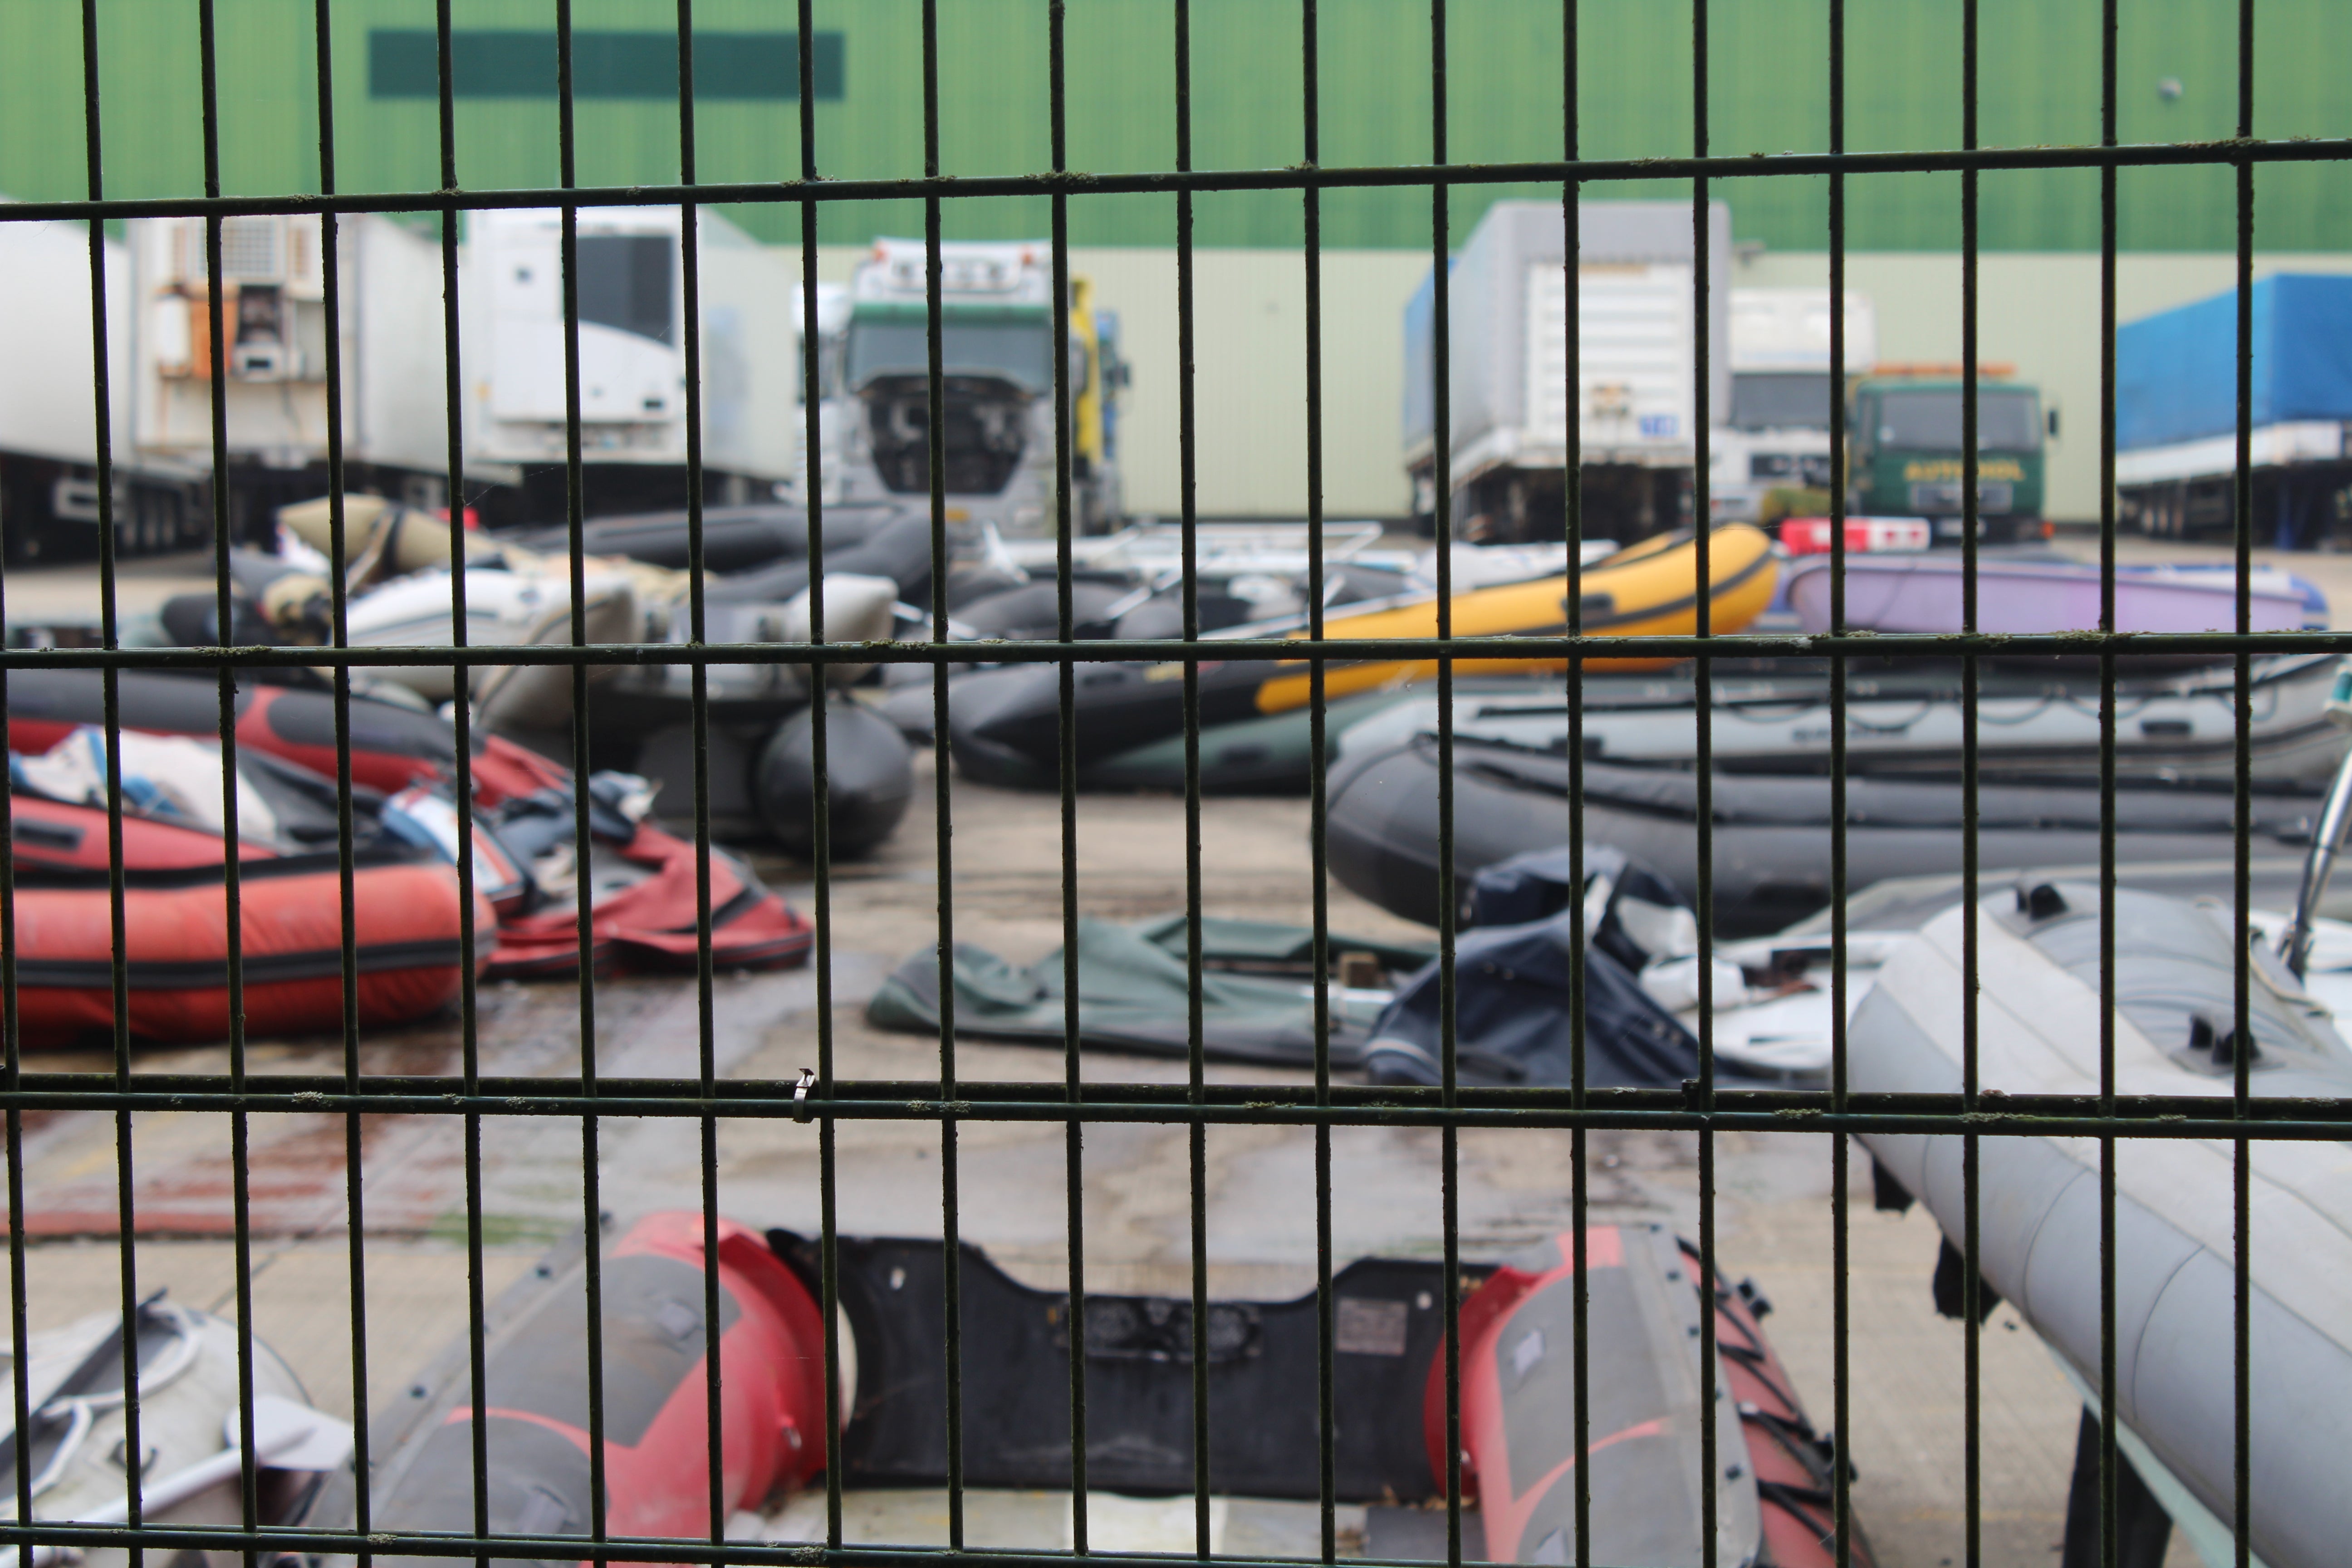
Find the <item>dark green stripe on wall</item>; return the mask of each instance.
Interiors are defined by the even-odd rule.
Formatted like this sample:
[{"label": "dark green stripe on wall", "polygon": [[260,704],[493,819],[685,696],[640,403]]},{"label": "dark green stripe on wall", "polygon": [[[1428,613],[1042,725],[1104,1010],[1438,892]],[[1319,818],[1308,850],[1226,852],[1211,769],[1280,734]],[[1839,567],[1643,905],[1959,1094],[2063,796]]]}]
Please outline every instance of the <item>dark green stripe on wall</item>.
[{"label": "dark green stripe on wall", "polygon": [[[676,32],[581,30],[572,34],[574,95],[577,100],[676,100],[678,81]],[[478,30],[453,31],[454,96],[473,99],[552,99],[558,95],[558,43],[553,31]],[[791,32],[696,33],[694,47],[697,101],[797,100],[799,90],[798,37]],[[369,32],[369,90],[375,99],[438,99],[437,35],[430,29],[378,29]],[[841,32],[817,33],[812,70],[818,100],[839,100],[844,95],[845,48]]]}]

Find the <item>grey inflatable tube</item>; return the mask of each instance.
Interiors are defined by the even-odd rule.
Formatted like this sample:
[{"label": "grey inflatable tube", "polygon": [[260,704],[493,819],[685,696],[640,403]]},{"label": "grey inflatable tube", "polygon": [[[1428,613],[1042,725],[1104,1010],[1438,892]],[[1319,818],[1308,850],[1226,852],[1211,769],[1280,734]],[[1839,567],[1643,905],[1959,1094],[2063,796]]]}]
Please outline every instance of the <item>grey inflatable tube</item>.
[{"label": "grey inflatable tube", "polygon": [[[2352,1443],[2352,1312],[2341,1282],[2352,1275],[2352,1199],[2340,1143],[2251,1141],[2252,1213],[2249,1264],[2252,1548],[2272,1568],[2342,1563],[2352,1531],[2352,1489],[2344,1485],[2344,1456]],[[2236,1516],[2232,1149],[2230,1142],[2125,1138],[2116,1142],[2114,1411],[2183,1489],[2220,1522]],[[2094,1140],[1990,1135],[1979,1140],[1979,1256],[1982,1276],[2095,1392],[2101,1387],[2100,1147]],[[2059,884],[1981,905],[1979,1068],[1984,1088],[2094,1095],[2099,1090],[2099,901],[2095,886]],[[2116,895],[2116,1068],[2119,1094],[2205,1095],[2227,1117],[2233,1086],[2233,914],[2227,910],[2126,889]],[[1951,910],[1894,953],[1858,1007],[1850,1034],[1850,1083],[1855,1093],[1956,1092],[1961,1086],[1962,910]],[[2251,1005],[2253,1093],[2264,1097],[2352,1096],[2352,1058],[2318,1009],[2258,942]],[[1964,1232],[1963,1141],[1955,1135],[1863,1134],[1883,1171],[1927,1205],[1956,1247]]]},{"label": "grey inflatable tube", "polygon": [[[1830,781],[1825,776],[1717,774],[1712,796],[1714,910],[1717,930],[1730,935],[1774,931],[1829,903],[1832,847]],[[1342,759],[1328,776],[1328,839],[1331,869],[1344,885],[1394,914],[1433,926],[1438,920],[1438,767],[1435,738],[1424,736],[1389,749]],[[1571,836],[1568,760],[1559,755],[1456,739],[1454,753],[1454,899],[1464,899],[1478,868],[1523,852],[1565,845]],[[1846,887],[1853,891],[1890,878],[1955,874],[1961,870],[1963,802],[1958,784],[1870,778],[1847,781]],[[1696,776],[1688,771],[1585,763],[1584,836],[1646,864],[1697,904]],[[2102,805],[2095,787],[1987,785],[1979,790],[1979,867],[1986,871],[2098,863]],[[2233,798],[2226,792],[2151,787],[2116,793],[2118,862],[2231,861]],[[2299,854],[2318,799],[2299,795],[2254,798],[2255,854]]]}]

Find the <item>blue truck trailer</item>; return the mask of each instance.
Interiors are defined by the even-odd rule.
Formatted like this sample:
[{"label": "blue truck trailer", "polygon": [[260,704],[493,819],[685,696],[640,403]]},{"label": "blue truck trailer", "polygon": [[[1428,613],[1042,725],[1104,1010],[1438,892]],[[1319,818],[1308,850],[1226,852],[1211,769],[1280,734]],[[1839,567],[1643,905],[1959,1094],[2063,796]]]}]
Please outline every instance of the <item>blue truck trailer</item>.
[{"label": "blue truck trailer", "polygon": [[[2352,532],[2352,277],[2284,273],[2258,279],[2252,288],[2250,519],[2257,543],[2307,549]],[[2151,535],[2172,538],[2234,529],[2238,412],[2238,298],[2235,289],[2124,325],[2116,336],[2116,485],[2121,521]]]}]

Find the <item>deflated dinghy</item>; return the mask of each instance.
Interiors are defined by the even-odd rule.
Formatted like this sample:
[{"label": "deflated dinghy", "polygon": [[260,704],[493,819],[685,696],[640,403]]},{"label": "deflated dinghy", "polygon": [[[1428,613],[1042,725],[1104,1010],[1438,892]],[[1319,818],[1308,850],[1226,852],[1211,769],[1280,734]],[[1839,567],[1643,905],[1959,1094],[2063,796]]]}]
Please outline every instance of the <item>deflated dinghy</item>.
[{"label": "deflated dinghy", "polygon": [[[142,1523],[160,1527],[243,1527],[239,1333],[235,1323],[168,1300],[158,1291],[132,1313],[142,1468]],[[15,1520],[18,1496],[15,1468],[29,1462],[36,1520],[119,1526],[127,1519],[127,1479],[121,1458],[127,1438],[123,1316],[104,1311],[27,1339],[24,1357],[32,1420],[27,1432],[8,1434],[8,1473],[0,1483],[0,1517]],[[258,1339],[251,1341],[258,1521],[263,1527],[309,1524],[330,1472],[349,1470],[352,1428],[309,1408],[300,1383],[280,1357]],[[121,1547],[75,1548],[70,1559],[96,1568],[123,1568],[131,1555]],[[240,1550],[180,1553],[213,1568],[239,1568],[247,1560]],[[34,1568],[68,1560],[56,1548],[40,1547],[28,1555]],[[262,1564],[299,1561],[264,1552]],[[0,1365],[13,1352],[0,1344]]]}]

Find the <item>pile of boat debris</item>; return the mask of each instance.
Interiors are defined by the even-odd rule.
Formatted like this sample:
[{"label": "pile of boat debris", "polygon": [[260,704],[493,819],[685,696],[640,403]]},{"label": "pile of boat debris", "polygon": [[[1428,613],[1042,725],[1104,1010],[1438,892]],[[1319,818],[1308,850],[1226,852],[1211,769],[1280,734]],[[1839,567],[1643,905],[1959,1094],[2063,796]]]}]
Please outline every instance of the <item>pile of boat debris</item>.
[{"label": "pile of boat debris", "polygon": [[[251,1342],[251,1441],[241,1412],[239,1334],[235,1325],[159,1297],[28,1341],[30,1439],[13,1446],[42,1522],[120,1524],[135,1485],[146,1525],[173,1530],[242,1523],[240,1479],[250,1450],[260,1525],[316,1532],[366,1527],[376,1562],[422,1568],[442,1558],[402,1554],[393,1537],[488,1531],[539,1543],[572,1537],[791,1542],[792,1502],[836,1467],[844,1489],[1072,1489],[1069,1298],[1017,1282],[969,1244],[958,1255],[962,1429],[950,1448],[945,1247],[938,1241],[836,1237],[838,1429],[829,1427],[822,1251],[814,1238],[674,1211],[646,1215],[602,1253],[592,1326],[585,1247],[561,1247],[486,1310],[482,1347],[462,1340],[415,1374],[371,1429],[366,1476],[353,1474],[354,1430],[311,1406],[292,1372],[258,1339]],[[1843,1456],[1812,1426],[1759,1326],[1770,1305],[1754,1286],[1705,1272],[1696,1249],[1657,1226],[1599,1226],[1453,1272],[1437,1259],[1360,1258],[1333,1275],[1337,1331],[1330,1450],[1317,1433],[1319,1300],[1214,1300],[1199,1324],[1191,1300],[1089,1293],[1083,1300],[1087,1480],[1111,1497],[1192,1493],[1194,1356],[1208,1360],[1208,1484],[1223,1499],[1262,1499],[1312,1518],[1324,1488],[1376,1558],[1446,1561],[1445,1293],[1459,1301],[1464,1559],[1544,1563],[1573,1561],[1579,1528],[1570,1336],[1579,1272],[1589,1283],[1588,1364],[1610,1369],[1591,1392],[1590,1542],[1595,1562],[1751,1563],[1820,1568],[1837,1561],[1832,1487]],[[133,1378],[144,1463],[121,1461]],[[586,1369],[602,1349],[605,1408],[592,1412]],[[1713,1367],[1688,1350],[1713,1318]],[[120,1568],[126,1552],[91,1550],[95,1568]],[[212,1568],[235,1568],[239,1552],[205,1552]],[[1857,1529],[1848,1561],[1874,1561]],[[1702,1481],[1709,1427],[1719,1463]]]}]

